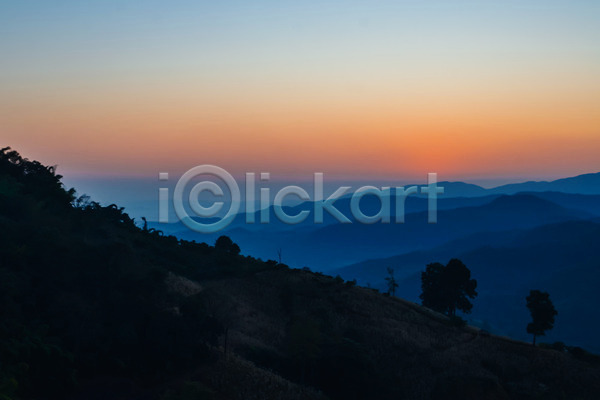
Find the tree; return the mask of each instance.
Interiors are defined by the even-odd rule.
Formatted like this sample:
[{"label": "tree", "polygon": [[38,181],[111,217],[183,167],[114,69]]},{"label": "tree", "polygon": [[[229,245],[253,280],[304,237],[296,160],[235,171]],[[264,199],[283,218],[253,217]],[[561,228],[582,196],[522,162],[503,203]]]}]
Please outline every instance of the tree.
[{"label": "tree", "polygon": [[445,266],[440,263],[436,263],[427,264],[426,271],[421,273],[422,289],[422,293],[420,296],[423,305],[434,310],[445,313],[447,309],[443,286],[444,276],[443,278]]},{"label": "tree", "polygon": [[394,274],[394,270],[388,266],[387,271],[389,276],[385,278],[385,279],[387,283],[388,289],[387,293],[392,296],[394,296],[395,292],[399,285],[398,284],[395,279]]},{"label": "tree", "polygon": [[527,296],[527,307],[530,311],[532,318],[532,322],[527,325],[527,332],[533,335],[533,345],[535,346],[537,336],[543,336],[547,330],[552,329],[555,320],[555,316],[558,314],[553,305],[548,293],[537,290],[531,290],[529,296]]},{"label": "tree", "polygon": [[451,259],[446,266],[439,263],[434,263],[427,265],[426,270],[421,274],[422,286],[422,293],[420,296],[423,305],[434,310],[450,316],[455,316],[457,309],[466,313],[470,312],[473,306],[469,299],[474,299],[477,295],[476,289],[477,285],[477,281],[471,278],[470,270],[465,266],[463,262],[457,259]]},{"label": "tree", "polygon": [[215,249],[229,254],[237,255],[240,253],[240,249],[238,245],[233,242],[228,236],[220,236],[215,243]]}]

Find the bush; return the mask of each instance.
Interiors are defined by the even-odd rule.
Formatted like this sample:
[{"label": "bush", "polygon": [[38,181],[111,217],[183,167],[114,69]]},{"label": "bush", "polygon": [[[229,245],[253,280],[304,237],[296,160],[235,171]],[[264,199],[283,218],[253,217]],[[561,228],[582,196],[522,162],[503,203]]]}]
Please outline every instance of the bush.
[{"label": "bush", "polygon": [[590,353],[580,347],[576,346],[566,346],[566,351],[570,354],[575,358],[584,361],[592,363],[600,363],[600,356]]},{"label": "bush", "polygon": [[458,327],[462,327],[466,326],[466,321],[462,318],[459,316],[451,316],[448,321],[448,324],[451,326]]},{"label": "bush", "polygon": [[561,352],[565,352],[566,350],[566,345],[562,342],[556,342],[551,344],[547,343],[540,343],[539,347],[542,348],[554,350]]}]

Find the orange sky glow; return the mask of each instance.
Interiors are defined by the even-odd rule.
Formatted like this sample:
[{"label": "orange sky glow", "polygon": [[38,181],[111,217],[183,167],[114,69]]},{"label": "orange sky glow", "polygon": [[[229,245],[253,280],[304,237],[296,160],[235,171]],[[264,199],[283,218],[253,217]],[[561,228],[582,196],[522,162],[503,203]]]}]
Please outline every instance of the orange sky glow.
[{"label": "orange sky glow", "polygon": [[[81,43],[71,37],[51,55],[41,39],[30,42],[30,54],[11,43],[0,43],[11,57],[4,67],[0,97],[0,138],[3,146],[11,146],[28,157],[59,166],[62,175],[127,176],[153,176],[160,171],[183,171],[197,164],[216,164],[238,174],[247,171],[269,171],[274,175],[302,177],[321,171],[340,178],[421,178],[428,172],[437,172],[442,179],[517,177],[557,177],[600,171],[600,67],[598,30],[582,5],[564,16],[571,22],[559,32],[549,31],[564,10],[544,11],[540,15],[517,9],[498,16],[488,9],[463,10],[455,7],[451,17],[435,14],[436,28],[414,27],[402,30],[378,12],[370,16],[385,22],[363,26],[352,12],[312,17],[311,34],[303,30],[285,30],[272,21],[287,15],[281,8],[272,19],[249,20],[238,29],[241,37],[220,36],[216,33],[232,28],[226,20],[210,28],[192,28],[171,31],[171,43],[150,34],[109,40],[92,30]],[[16,36],[39,20],[23,16],[20,24],[7,29]],[[264,21],[274,25],[272,31],[280,30],[282,39],[257,32]],[[462,28],[461,21],[472,21],[483,18],[484,22]],[[49,21],[44,22],[55,29],[60,21]],[[244,33],[257,36],[241,39]],[[173,21],[162,22],[168,29]]]}]

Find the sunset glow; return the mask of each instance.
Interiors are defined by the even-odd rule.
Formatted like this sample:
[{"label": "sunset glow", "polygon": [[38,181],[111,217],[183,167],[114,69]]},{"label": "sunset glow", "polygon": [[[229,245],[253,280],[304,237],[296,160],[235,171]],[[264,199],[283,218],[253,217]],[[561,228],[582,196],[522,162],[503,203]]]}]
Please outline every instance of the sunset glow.
[{"label": "sunset glow", "polygon": [[117,1],[86,8],[76,2],[64,1],[57,7],[40,1],[2,6],[0,46],[3,55],[0,67],[0,134],[2,142],[46,163],[59,164],[61,174],[120,175],[154,175],[160,170],[183,170],[201,163],[215,163],[233,171],[262,170],[302,176],[317,170],[348,178],[422,177],[426,172],[436,171],[445,179],[562,176],[600,170],[600,49],[599,6],[597,2],[440,2],[436,8],[421,2],[333,2],[319,8],[287,2],[266,2],[214,5],[188,1],[161,6],[149,1],[123,8]]}]

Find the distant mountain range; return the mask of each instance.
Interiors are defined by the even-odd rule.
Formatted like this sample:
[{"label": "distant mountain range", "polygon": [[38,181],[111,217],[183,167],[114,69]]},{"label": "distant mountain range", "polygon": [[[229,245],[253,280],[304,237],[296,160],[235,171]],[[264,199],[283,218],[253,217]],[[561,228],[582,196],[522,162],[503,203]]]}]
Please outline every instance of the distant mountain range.
[{"label": "distant mountain range", "polygon": [[[168,226],[168,231],[182,238],[213,243],[219,235],[226,234],[242,247],[242,251],[267,259],[276,259],[281,248],[283,261],[295,267],[310,266],[319,270],[327,270],[371,258],[385,257],[407,252],[432,248],[462,237],[482,232],[489,232],[528,228],[552,223],[600,216],[600,196],[592,196],[555,193],[538,194],[521,194],[510,196],[490,196],[475,198],[460,198],[440,199],[437,224],[427,224],[426,199],[413,198],[407,204],[407,209],[416,211],[407,214],[405,224],[375,224],[371,225],[330,223],[324,226],[309,223],[297,226],[271,224],[246,227],[242,221],[235,222],[230,229],[210,235],[202,235],[188,229],[180,223]],[[372,199],[366,202],[365,210],[377,206],[378,199]],[[340,200],[339,210],[343,210],[349,205]],[[579,208],[568,208],[572,204]],[[158,225],[157,230],[165,227]]]},{"label": "distant mountain range", "polygon": [[591,173],[550,181],[531,181],[520,183],[507,184],[492,188],[487,189],[477,185],[460,182],[450,182],[446,181],[438,183],[438,185],[445,188],[445,197],[474,197],[485,196],[493,194],[515,194],[521,192],[559,192],[577,194],[600,195],[600,172],[597,173]]},{"label": "distant mountain range", "polygon": [[541,192],[550,191],[567,193],[586,194],[600,194],[600,173],[590,173],[573,177],[565,178],[547,182],[547,181],[537,182],[533,181],[515,184],[509,184],[490,189],[493,193],[512,194],[522,192]]}]

